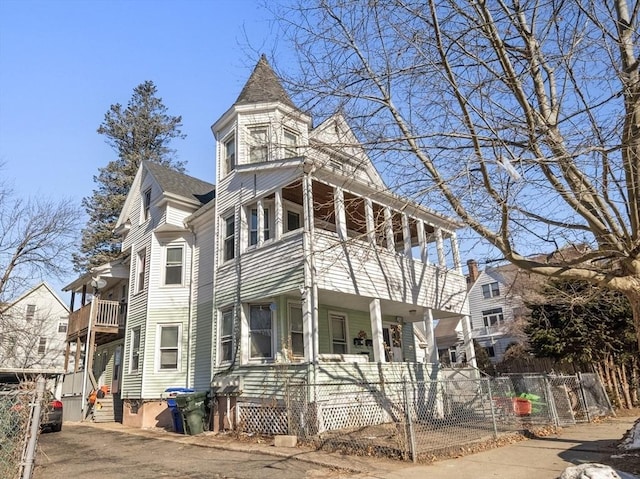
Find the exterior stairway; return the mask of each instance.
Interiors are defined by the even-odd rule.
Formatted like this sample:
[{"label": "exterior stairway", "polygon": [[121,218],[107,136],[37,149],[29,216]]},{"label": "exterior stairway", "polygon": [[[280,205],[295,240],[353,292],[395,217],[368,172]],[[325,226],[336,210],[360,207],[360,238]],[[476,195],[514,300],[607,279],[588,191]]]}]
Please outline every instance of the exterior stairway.
[{"label": "exterior stairway", "polygon": [[93,407],[93,422],[101,423],[108,422],[114,422],[115,418],[114,411],[114,404],[113,395],[108,394],[103,398],[97,399]]}]

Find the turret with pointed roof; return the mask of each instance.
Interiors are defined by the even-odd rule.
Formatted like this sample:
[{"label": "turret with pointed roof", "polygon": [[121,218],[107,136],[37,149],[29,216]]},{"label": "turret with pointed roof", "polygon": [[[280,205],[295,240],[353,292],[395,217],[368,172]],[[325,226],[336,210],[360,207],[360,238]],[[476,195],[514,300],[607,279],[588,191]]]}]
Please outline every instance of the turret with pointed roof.
[{"label": "turret with pointed roof", "polygon": [[234,105],[250,104],[266,102],[280,102],[293,108],[297,108],[283,87],[280,80],[277,76],[268,62],[266,57],[263,53],[249,78],[237,99]]}]

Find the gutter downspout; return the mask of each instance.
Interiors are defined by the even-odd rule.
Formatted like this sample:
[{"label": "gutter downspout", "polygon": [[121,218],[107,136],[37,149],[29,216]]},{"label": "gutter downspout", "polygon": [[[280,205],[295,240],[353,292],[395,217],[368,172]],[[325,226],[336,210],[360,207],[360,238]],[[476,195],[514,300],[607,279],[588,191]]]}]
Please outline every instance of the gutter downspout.
[{"label": "gutter downspout", "polygon": [[[191,379],[191,373],[190,366],[191,368],[192,330],[193,298],[194,290],[193,292],[194,278],[194,260],[197,241],[197,236],[191,227],[187,226],[191,233],[192,237],[191,255],[189,287],[188,312],[188,318],[187,327],[188,335],[186,365],[186,376],[185,387],[190,389]],[[195,370],[194,375],[195,377]]]}]

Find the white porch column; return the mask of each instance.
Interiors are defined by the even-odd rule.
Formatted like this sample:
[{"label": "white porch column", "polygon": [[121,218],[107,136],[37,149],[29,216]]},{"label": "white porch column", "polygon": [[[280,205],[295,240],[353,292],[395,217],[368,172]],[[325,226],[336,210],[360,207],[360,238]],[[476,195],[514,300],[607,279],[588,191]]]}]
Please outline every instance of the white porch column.
[{"label": "white porch column", "polygon": [[249,342],[249,321],[248,314],[250,314],[246,306],[241,304],[236,306],[239,308],[238,314],[240,314],[240,364],[248,364],[249,360],[249,351],[251,346]]},{"label": "white porch column", "polygon": [[304,227],[303,231],[304,267],[304,283],[303,288],[304,292],[303,323],[308,329],[303,330],[305,337],[305,347],[308,347],[309,354],[306,354],[313,364],[317,364],[318,360],[318,343],[319,339],[318,330],[318,291],[315,279],[315,265],[313,249],[314,233],[313,200],[312,179],[307,173],[303,177],[302,190],[303,188],[303,223]]},{"label": "white porch column", "polygon": [[387,241],[387,250],[395,252],[395,241],[393,229],[392,215],[391,211],[388,207],[384,207],[384,217],[385,221],[384,223],[385,233]]},{"label": "white porch column", "polygon": [[275,227],[274,237],[276,241],[280,239],[283,233],[283,219],[282,196],[282,190],[278,188],[275,192],[275,202],[274,206],[275,212],[274,216],[275,222],[274,229]]},{"label": "white porch column", "polygon": [[259,199],[256,206],[257,212],[257,243],[258,246],[262,246],[264,242],[264,211],[262,199]]},{"label": "white porch column", "polygon": [[462,268],[459,249],[457,239],[457,235],[455,232],[451,234],[450,240],[451,244],[454,264],[454,268],[458,273],[462,274]]},{"label": "white porch column", "polygon": [[469,315],[465,315],[461,318],[464,341],[463,345],[468,365],[474,368],[477,368],[477,364],[474,346],[473,343],[471,331],[470,317]]},{"label": "white porch column", "polygon": [[369,198],[365,198],[365,216],[367,232],[368,239],[371,244],[374,245],[376,244],[376,235],[375,231],[376,227],[375,225],[373,209],[372,202]]},{"label": "white porch column", "polygon": [[438,260],[439,266],[445,270],[447,269],[445,252],[444,249],[443,237],[441,228],[435,228],[436,243]]},{"label": "white porch column", "polygon": [[334,205],[336,221],[336,230],[340,239],[345,240],[347,239],[347,235],[346,214],[344,200],[344,194],[342,188],[338,187],[334,187]]},{"label": "white porch column", "polygon": [[439,358],[433,322],[433,314],[431,308],[427,308],[425,311],[423,316],[425,332],[426,332],[427,346],[426,356],[425,359],[427,363],[436,364],[439,362]]},{"label": "white porch column", "polygon": [[418,239],[420,247],[420,255],[421,261],[425,264],[429,264],[427,245],[427,240],[425,232],[425,226],[423,221],[417,218],[417,223]]},{"label": "white porch column", "polygon": [[380,299],[374,298],[369,302],[370,317],[372,332],[373,350],[375,362],[386,362],[383,334],[382,317]]},{"label": "white porch column", "polygon": [[402,216],[403,239],[404,241],[404,255],[410,258],[412,257],[411,234],[409,222],[409,219],[407,215],[403,213]]}]

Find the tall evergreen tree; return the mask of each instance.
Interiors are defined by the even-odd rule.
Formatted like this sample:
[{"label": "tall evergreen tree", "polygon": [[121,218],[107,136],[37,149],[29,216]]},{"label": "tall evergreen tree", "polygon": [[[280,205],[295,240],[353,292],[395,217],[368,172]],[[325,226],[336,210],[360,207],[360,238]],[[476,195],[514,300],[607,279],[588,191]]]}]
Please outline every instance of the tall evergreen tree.
[{"label": "tall evergreen tree", "polygon": [[184,171],[184,162],[176,160],[175,150],[169,147],[172,140],[185,138],[180,129],[182,120],[182,116],[170,116],[161,98],[156,96],[157,89],[152,81],[145,81],[136,87],[126,109],[119,103],[111,105],[97,131],[106,137],[106,142],[116,151],[118,158],[108,163],[106,167],[100,168],[98,175],[93,177],[96,187],[90,197],[85,197],[82,203],[89,217],[86,226],[82,232],[81,253],[74,255],[74,266],[77,272],[87,271],[93,267],[107,262],[117,257],[120,251],[120,244],[113,230],[138,168],[143,160],[153,161],[173,168],[179,171]]}]

